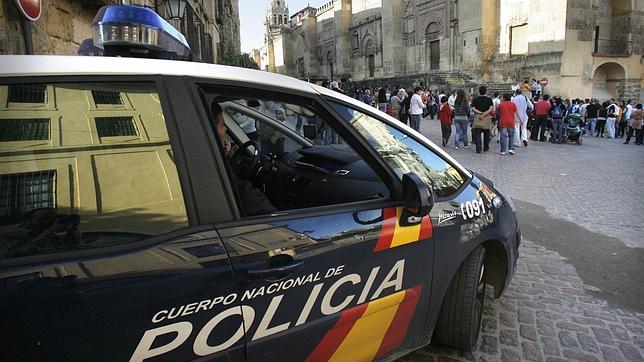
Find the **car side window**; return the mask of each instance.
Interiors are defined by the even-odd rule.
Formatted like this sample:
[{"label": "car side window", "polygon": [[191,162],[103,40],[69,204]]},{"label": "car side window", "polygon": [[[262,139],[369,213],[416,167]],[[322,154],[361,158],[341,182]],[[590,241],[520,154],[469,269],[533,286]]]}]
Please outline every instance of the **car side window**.
[{"label": "car side window", "polygon": [[0,259],[122,244],[147,238],[188,226],[186,210],[158,93],[153,83],[48,83],[0,85]]},{"label": "car side window", "polygon": [[229,176],[236,192],[242,214],[246,216],[264,215],[284,211],[388,198],[390,193],[387,186],[372,168],[333,128],[326,118],[310,106],[270,98],[256,99],[226,95],[206,94],[204,98],[212,112],[212,125],[217,134],[219,147],[223,148],[229,168]]},{"label": "car side window", "polygon": [[[288,126],[284,119],[276,118],[274,114],[269,113],[264,107],[260,107],[261,103],[256,100],[248,100],[250,106],[246,106],[244,101],[237,100],[236,102],[228,102],[223,105],[225,108],[225,116],[233,119],[250,141],[256,142],[263,146],[260,151],[264,153],[279,152],[284,152],[289,153],[298,151],[303,145],[287,135],[287,130],[280,129],[273,124],[273,119],[278,119],[284,126]],[[279,145],[280,149],[276,149],[276,140],[281,140]]]},{"label": "car side window", "polygon": [[369,115],[350,107],[333,102],[330,102],[333,108],[360,133],[401,179],[405,173],[414,172],[430,186],[437,197],[443,197],[453,195],[465,182],[466,176],[445,160],[428,148],[401,131]]}]

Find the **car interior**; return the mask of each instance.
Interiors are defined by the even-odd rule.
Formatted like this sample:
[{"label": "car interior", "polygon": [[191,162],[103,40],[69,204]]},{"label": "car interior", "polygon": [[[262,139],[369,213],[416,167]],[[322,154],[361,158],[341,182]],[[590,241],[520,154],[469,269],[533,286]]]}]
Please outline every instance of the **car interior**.
[{"label": "car interior", "polygon": [[253,186],[262,191],[278,210],[288,210],[377,199],[389,198],[389,190],[369,165],[319,116],[310,108],[288,103],[241,98],[219,97],[213,100],[222,107],[228,137],[233,146],[227,157],[231,168],[237,177],[252,182]]}]

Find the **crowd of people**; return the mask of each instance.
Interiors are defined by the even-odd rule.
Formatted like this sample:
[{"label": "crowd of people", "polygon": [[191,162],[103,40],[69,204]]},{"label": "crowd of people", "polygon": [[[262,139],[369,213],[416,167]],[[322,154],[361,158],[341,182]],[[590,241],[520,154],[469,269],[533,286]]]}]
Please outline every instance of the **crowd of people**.
[{"label": "crowd of people", "polygon": [[[352,95],[359,100],[393,116],[418,131],[422,121],[440,119],[443,148],[452,142],[455,149],[470,147],[470,140],[475,146],[477,154],[490,150],[490,140],[495,139],[500,145],[500,151],[502,155],[515,153],[517,147],[528,147],[530,141],[561,143],[572,141],[581,144],[581,137],[625,138],[624,144],[629,144],[632,138],[636,145],[642,145],[644,140],[642,103],[635,100],[620,100],[610,99],[600,103],[597,99],[568,99],[542,94],[541,86],[534,79],[531,84],[527,79],[522,85],[518,84],[505,94],[494,93],[490,97],[485,86],[479,87],[477,95],[471,95],[461,88],[448,93],[416,86],[413,91],[402,88],[392,93],[386,86],[378,89],[357,89]],[[340,91],[337,83],[333,82],[335,89]],[[471,138],[467,135],[470,128]]]}]

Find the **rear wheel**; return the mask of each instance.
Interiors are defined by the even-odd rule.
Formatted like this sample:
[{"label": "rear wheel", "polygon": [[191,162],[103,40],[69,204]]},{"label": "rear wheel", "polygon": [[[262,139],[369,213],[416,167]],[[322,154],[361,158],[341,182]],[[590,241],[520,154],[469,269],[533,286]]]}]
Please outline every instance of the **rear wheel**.
[{"label": "rear wheel", "polygon": [[481,245],[470,253],[456,272],[444,298],[433,336],[433,340],[444,345],[465,350],[470,350],[474,348],[478,339],[481,324],[482,314],[485,298],[485,271],[484,267],[485,249]]}]

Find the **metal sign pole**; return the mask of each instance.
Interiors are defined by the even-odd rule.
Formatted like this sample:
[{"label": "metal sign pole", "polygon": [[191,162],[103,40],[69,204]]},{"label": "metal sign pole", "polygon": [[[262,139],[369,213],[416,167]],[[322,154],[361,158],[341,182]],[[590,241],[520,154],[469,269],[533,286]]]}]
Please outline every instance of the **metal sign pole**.
[{"label": "metal sign pole", "polygon": [[33,55],[34,53],[32,36],[32,32],[31,21],[27,20],[24,16],[20,16],[21,24],[25,46],[25,54],[29,55]]},{"label": "metal sign pole", "polygon": [[21,24],[25,46],[25,53],[29,55],[34,54],[32,34],[32,22],[37,21],[40,17],[42,13],[42,7],[41,0],[15,0],[15,5],[19,11]]}]

